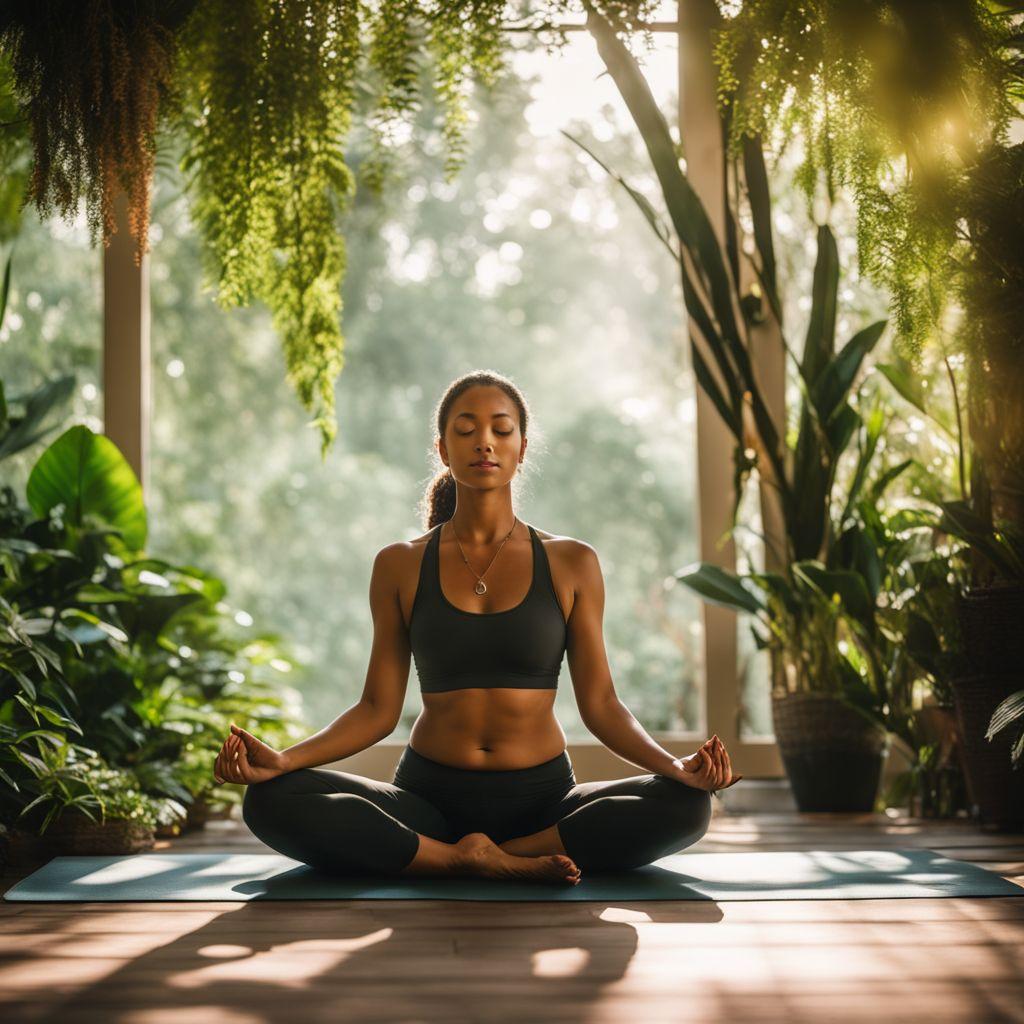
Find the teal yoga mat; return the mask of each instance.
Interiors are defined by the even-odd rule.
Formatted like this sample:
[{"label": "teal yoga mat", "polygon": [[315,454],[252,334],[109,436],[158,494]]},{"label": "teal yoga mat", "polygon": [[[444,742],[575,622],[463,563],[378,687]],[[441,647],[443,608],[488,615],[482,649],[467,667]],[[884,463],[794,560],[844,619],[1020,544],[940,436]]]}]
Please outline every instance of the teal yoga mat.
[{"label": "teal yoga mat", "polygon": [[929,849],[714,853],[675,854],[633,871],[600,874],[586,871],[579,885],[467,878],[401,878],[330,875],[276,853],[166,853],[125,856],[59,856],[11,888],[5,895],[7,901],[228,901],[326,899],[438,899],[490,901],[687,900],[713,901],[1024,896],[1024,888],[978,866],[944,857]]}]

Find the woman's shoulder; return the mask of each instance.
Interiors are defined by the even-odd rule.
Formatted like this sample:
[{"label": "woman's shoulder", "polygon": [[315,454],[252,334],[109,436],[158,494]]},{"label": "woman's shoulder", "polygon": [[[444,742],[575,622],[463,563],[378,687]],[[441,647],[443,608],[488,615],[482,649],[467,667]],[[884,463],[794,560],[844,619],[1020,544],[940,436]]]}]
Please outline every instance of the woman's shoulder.
[{"label": "woman's shoulder", "polygon": [[534,528],[539,538],[545,542],[545,549],[556,548],[569,554],[578,555],[589,549],[594,550],[590,544],[567,535],[553,534],[535,527]]}]

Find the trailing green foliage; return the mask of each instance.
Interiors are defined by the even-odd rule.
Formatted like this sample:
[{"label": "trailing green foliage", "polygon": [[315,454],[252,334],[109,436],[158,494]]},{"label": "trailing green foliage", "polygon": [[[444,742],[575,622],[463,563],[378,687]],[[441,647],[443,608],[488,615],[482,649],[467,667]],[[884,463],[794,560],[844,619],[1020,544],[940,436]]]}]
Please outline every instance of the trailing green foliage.
[{"label": "trailing green foliage", "polygon": [[502,67],[504,0],[365,3],[360,0],[262,0],[241,6],[222,0],[202,4],[186,26],[182,48],[180,125],[187,141],[183,167],[189,179],[195,218],[206,240],[207,280],[224,308],[260,299],[268,305],[284,347],[287,375],[305,408],[313,411],[324,455],[337,433],[333,385],[344,364],[340,290],[346,264],[345,242],[337,221],[351,204],[357,181],[344,156],[358,91],[369,88],[373,93],[368,122],[374,147],[364,166],[366,184],[378,192],[390,167],[400,127],[413,116],[419,104],[422,68],[430,63],[443,114],[441,130],[449,179],[464,161],[470,79],[493,85]]},{"label": "trailing green foliage", "polygon": [[9,55],[0,48],[0,243],[6,243],[16,236],[20,223],[22,203],[31,171],[31,160],[32,152],[29,138],[27,117],[22,116],[14,93],[14,78]]},{"label": "trailing green foliage", "polygon": [[[241,5],[222,0],[176,0],[172,10],[151,4],[133,9],[108,48],[93,47],[88,62],[66,56],[82,35],[73,21],[62,26],[59,51],[47,46],[51,4],[16,4],[0,23],[0,34],[21,62],[20,94],[15,103],[9,63],[0,63],[0,111],[13,108],[0,149],[0,161],[24,152],[27,123],[38,146],[32,181],[41,182],[51,168],[45,126],[59,124],[60,158],[71,170],[57,181],[60,211],[67,216],[82,196],[90,198],[91,223],[102,224],[105,241],[111,235],[112,153],[133,200],[132,227],[144,248],[154,138],[182,140],[195,220],[205,242],[205,282],[225,309],[260,300],[269,306],[284,349],[287,376],[313,420],[324,456],[337,434],[334,383],[344,364],[340,297],[347,255],[339,221],[351,205],[357,181],[345,154],[355,112],[365,121],[371,143],[360,164],[361,182],[379,193],[405,138],[415,133],[414,119],[424,89],[432,88],[441,106],[439,130],[446,179],[451,180],[464,163],[473,82],[489,88],[501,75],[510,43],[509,26],[540,32],[592,9],[602,11],[619,32],[635,31],[658,7],[654,0],[536,0],[257,0]],[[0,195],[0,216],[25,189],[25,178],[12,173]],[[96,18],[114,18],[115,4],[82,8],[94,42],[107,38],[94,30]],[[130,40],[143,40],[150,48],[132,56],[138,69],[123,83]],[[87,114],[89,90],[106,98],[101,120],[94,124]],[[123,142],[124,126],[140,120],[138,154]],[[32,85],[51,83],[34,105],[28,103]],[[174,54],[172,77],[154,55],[158,49],[164,63]],[[77,102],[60,106],[50,97],[66,94]],[[125,89],[107,89],[112,74]],[[145,93],[145,105],[130,91]]]},{"label": "trailing green foliage", "polygon": [[1004,138],[1013,111],[1012,74],[1003,52],[1016,33],[1012,20],[982,0],[921,4],[887,0],[746,0],[719,31],[714,54],[720,69],[718,98],[730,115],[729,144],[737,153],[745,135],[767,135],[777,128],[784,143],[799,135],[804,155],[799,179],[809,201],[823,188],[830,203],[844,185],[853,192],[857,205],[860,270],[891,291],[894,322],[900,338],[914,354],[942,318],[955,269],[957,211],[952,202],[962,176],[979,146]]},{"label": "trailing green foliage", "polygon": [[183,164],[194,193],[194,215],[207,241],[208,275],[222,306],[245,305],[255,296],[268,304],[284,347],[287,374],[305,408],[313,410],[325,450],[335,435],[334,382],[343,365],[340,282],[345,266],[345,247],[335,217],[350,201],[355,184],[342,152],[350,125],[350,105],[359,51],[358,3],[321,0],[291,3],[264,2],[240,5],[218,0],[201,5],[188,25],[183,126],[189,134],[188,152]]}]

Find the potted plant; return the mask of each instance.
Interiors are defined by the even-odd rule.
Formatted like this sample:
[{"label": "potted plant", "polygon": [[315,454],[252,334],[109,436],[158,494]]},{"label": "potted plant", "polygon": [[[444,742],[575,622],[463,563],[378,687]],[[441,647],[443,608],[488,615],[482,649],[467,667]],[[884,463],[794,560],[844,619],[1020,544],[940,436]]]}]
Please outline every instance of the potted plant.
[{"label": "potted plant", "polygon": [[[886,324],[878,322],[856,333],[838,352],[834,351],[834,314],[839,277],[838,256],[830,228],[820,226],[808,334],[799,368],[803,394],[794,446],[767,454],[764,431],[749,430],[744,419],[733,423],[738,442],[749,446],[769,485],[781,495],[784,552],[782,570],[735,575],[704,561],[682,568],[674,577],[707,600],[756,615],[763,631],[753,631],[759,648],[767,648],[771,657],[773,722],[781,754],[800,810],[873,810],[882,766],[890,748],[886,724],[888,693],[886,670],[879,657],[880,640],[875,615],[882,574],[877,550],[857,502],[866,490],[870,506],[880,501],[887,486],[909,465],[908,461],[884,469],[869,488],[885,415],[877,409],[866,422],[848,400],[865,356],[874,348]],[[858,456],[845,494],[837,483],[839,460],[859,433]]]},{"label": "potted plant", "polygon": [[1024,826],[1024,787],[1015,771],[1024,750],[1024,729],[1007,727],[1024,721],[1024,692],[1019,669],[1024,660],[1024,460],[1024,346],[1021,342],[1020,317],[1024,307],[1024,144],[1011,145],[993,144],[983,151],[967,173],[961,202],[966,249],[958,277],[963,315],[959,331],[968,370],[967,412],[971,454],[970,490],[960,500],[940,502],[941,527],[968,544],[971,559],[959,582],[956,610],[967,652],[965,671],[954,682],[958,716],[963,726],[971,791],[983,828],[1016,829]]},{"label": "potted plant", "polygon": [[26,789],[35,796],[21,810],[13,824],[9,855],[12,864],[21,866],[57,855],[129,854],[153,848],[155,828],[184,815],[184,808],[173,800],[153,797],[143,793],[131,772],[110,767],[96,752],[75,743],[44,747],[41,759],[33,758],[34,777]]},{"label": "potted plant", "polygon": [[[773,524],[765,537],[767,571],[743,579],[707,562],[684,568],[674,576],[706,599],[758,615],[765,633],[754,632],[759,645],[772,647],[773,705],[782,747],[794,753],[835,743],[821,731],[829,727],[846,737],[844,744],[868,765],[868,781],[845,788],[828,799],[807,790],[796,797],[808,808],[831,802],[832,809],[873,806],[881,764],[888,748],[882,723],[884,674],[871,665],[874,583],[863,576],[857,560],[868,546],[855,520],[841,524],[843,542],[838,544],[830,509],[838,462],[863,421],[847,400],[863,361],[877,343],[887,323],[881,320],[859,331],[836,353],[835,335],[839,265],[836,242],[827,223],[818,227],[812,305],[803,352],[798,359],[786,338],[776,277],[770,194],[760,137],[746,139],[740,156],[726,163],[725,242],[720,242],[706,209],[680,165],[681,154],[634,58],[607,19],[588,8],[587,27],[644,140],[665,202],[668,224],[647,199],[583,147],[631,195],[657,237],[679,263],[684,303],[690,319],[690,353],[696,379],[734,437],[734,524],[748,477],[756,471],[761,483],[762,521]],[[754,371],[752,336],[756,331],[778,343],[796,364],[803,399],[796,445],[790,446]],[[870,458],[858,467],[853,487],[862,486]],[[750,222],[753,231],[740,243],[740,224]],[[812,731],[798,740],[789,729],[793,725]],[[847,652],[833,649],[843,641]]]}]

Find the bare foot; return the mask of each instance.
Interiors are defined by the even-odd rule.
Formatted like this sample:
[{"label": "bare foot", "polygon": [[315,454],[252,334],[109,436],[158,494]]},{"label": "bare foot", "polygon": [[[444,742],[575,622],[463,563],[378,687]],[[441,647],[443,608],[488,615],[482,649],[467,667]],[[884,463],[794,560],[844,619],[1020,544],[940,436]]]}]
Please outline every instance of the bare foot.
[{"label": "bare foot", "polygon": [[496,844],[484,833],[470,833],[463,837],[455,844],[460,867],[470,875],[501,878],[525,878],[554,881],[566,881],[572,884],[578,884],[580,880],[580,870],[568,855],[519,856],[507,853]]}]

